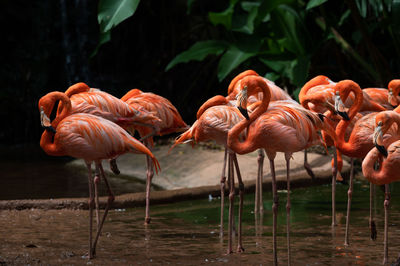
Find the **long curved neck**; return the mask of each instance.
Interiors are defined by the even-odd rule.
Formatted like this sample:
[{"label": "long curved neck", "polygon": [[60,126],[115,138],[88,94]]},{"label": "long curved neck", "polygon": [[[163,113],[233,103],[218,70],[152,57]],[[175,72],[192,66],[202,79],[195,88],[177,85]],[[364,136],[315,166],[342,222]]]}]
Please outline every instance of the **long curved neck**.
[{"label": "long curved neck", "polygon": [[138,89],[133,89],[128,92],[122,97],[121,98],[122,101],[126,101],[134,96],[139,95],[141,92],[142,94],[142,91]]},{"label": "long curved neck", "polygon": [[301,89],[298,97],[301,104],[302,104],[304,108],[303,101],[307,99],[305,97],[307,93],[311,88],[312,88],[319,85],[325,85],[329,84],[329,79],[325,76],[319,75],[308,81]]},{"label": "long curved neck", "polygon": [[[386,173],[386,167],[384,167],[385,163],[386,160],[382,161],[382,155],[375,149],[377,148],[373,148],[367,155],[363,161],[362,167],[364,176],[368,179],[367,180],[374,184],[384,184],[385,180],[386,179],[388,175]],[[378,160],[379,162],[379,169],[375,171],[375,164]]]},{"label": "long curved neck", "polygon": [[387,120],[387,125],[385,125],[385,129],[382,131],[382,135],[386,135],[385,134],[390,128],[393,123],[395,123],[397,124],[397,128],[400,129],[400,114],[396,112],[388,111],[387,114],[389,117],[388,122]]},{"label": "long curved neck", "polygon": [[247,70],[237,75],[230,83],[228,87],[228,95],[232,93],[238,82],[240,80],[247,76],[254,75],[258,76],[258,73],[252,70]]},{"label": "long curved neck", "polygon": [[[50,99],[47,104],[55,106],[53,105],[57,100],[61,101],[64,107],[60,114],[58,114],[51,124],[53,128],[57,129],[58,123],[71,113],[71,103],[69,98],[64,93],[60,92],[53,92],[49,94]],[[50,155],[56,156],[60,156],[64,155],[63,151],[61,146],[56,144],[53,140],[55,134],[45,129],[40,139],[40,145],[45,152]],[[50,111],[51,114],[51,110]]]},{"label": "long curved neck", "polygon": [[54,104],[59,99],[63,107],[61,112],[57,114],[56,118],[52,121],[52,125],[55,129],[57,127],[58,123],[71,113],[71,109],[72,109],[70,98],[64,93],[60,92],[54,92],[52,95],[52,101],[54,101]]},{"label": "long curved neck", "polygon": [[82,82],[79,82],[69,87],[65,92],[65,93],[67,97],[71,97],[72,95],[77,94],[83,92],[88,92],[90,89],[90,87],[86,84]]},{"label": "long curved neck", "polygon": [[[243,119],[231,129],[228,133],[227,146],[235,152],[239,154],[244,154],[252,151],[256,149],[254,141],[248,137],[246,139],[244,142],[239,142],[239,136],[242,131],[246,128],[255,120],[260,116],[267,111],[271,97],[271,92],[266,82],[265,82],[257,78],[257,86],[261,89],[263,94],[263,98],[260,105],[249,115],[249,119]],[[257,93],[255,89],[251,94]],[[247,135],[250,136],[250,134]]]},{"label": "long curved neck", "polygon": [[225,97],[221,95],[216,95],[208,100],[204,103],[202,105],[198,110],[197,115],[197,119],[199,119],[204,112],[211,107],[219,105],[227,105],[229,102],[226,97]]},{"label": "long curved neck", "polygon": [[351,143],[345,141],[345,135],[347,127],[350,125],[352,119],[356,116],[360,109],[362,105],[363,101],[363,94],[360,88],[353,85],[345,87],[339,89],[347,90],[343,93],[345,94],[345,99],[343,99],[343,102],[345,102],[349,94],[352,92],[355,94],[355,100],[353,104],[350,108],[348,114],[349,112],[349,120],[344,120],[342,119],[338,124],[336,129],[337,141],[337,147],[344,153],[352,151],[352,147]]}]

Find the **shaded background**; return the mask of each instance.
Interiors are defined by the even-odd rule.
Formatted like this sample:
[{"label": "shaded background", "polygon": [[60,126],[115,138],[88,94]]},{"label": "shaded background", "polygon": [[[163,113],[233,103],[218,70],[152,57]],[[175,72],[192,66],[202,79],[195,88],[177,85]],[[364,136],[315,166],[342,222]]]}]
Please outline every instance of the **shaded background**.
[{"label": "shaded background", "polygon": [[[72,84],[81,81],[120,97],[133,87],[156,93],[169,99],[177,108],[186,122],[192,125],[198,107],[207,99],[217,94],[225,94],[230,80],[237,74],[246,69],[251,68],[264,75],[270,70],[255,60],[247,60],[220,82],[217,77],[219,56],[211,55],[201,62],[193,61],[176,65],[170,71],[165,71],[166,66],[178,54],[187,49],[197,41],[222,38],[229,33],[220,25],[212,25],[208,18],[208,11],[220,12],[226,9],[229,1],[192,1],[191,14],[187,12],[187,1],[181,0],[176,1],[154,0],[141,1],[135,14],[120,24],[112,30],[111,41],[101,46],[95,56],[89,57],[98,44],[99,30],[97,19],[98,1],[86,1],[82,0],[36,1],[1,1],[2,13],[0,20],[5,32],[2,37],[4,47],[1,51],[2,65],[0,72],[1,87],[0,94],[0,112],[3,128],[0,133],[0,143],[2,147],[11,147],[31,145],[38,146],[42,130],[40,125],[37,105],[38,99],[47,93],[55,90],[64,91]],[[335,40],[329,38],[313,50],[307,80],[318,74],[324,74],[336,81],[347,78],[355,80],[362,86],[386,86],[387,82],[398,74],[398,63],[391,45],[387,40],[388,33],[386,28],[378,29],[371,27],[368,32],[370,41],[376,48],[384,66],[380,80],[374,80],[363,71]],[[324,34],[313,19],[322,16],[328,22],[334,15],[336,20],[353,4],[361,1],[347,1],[339,4],[335,1],[328,1],[319,9],[308,13],[310,18],[304,18],[312,38],[317,39]],[[361,32],[354,20],[348,18],[344,24],[340,26],[342,36],[353,42],[359,54],[367,59],[370,55],[370,51],[360,36]],[[278,77],[276,83],[285,88],[291,93],[298,88],[284,77]],[[370,17],[364,17],[365,22],[371,21]]]}]

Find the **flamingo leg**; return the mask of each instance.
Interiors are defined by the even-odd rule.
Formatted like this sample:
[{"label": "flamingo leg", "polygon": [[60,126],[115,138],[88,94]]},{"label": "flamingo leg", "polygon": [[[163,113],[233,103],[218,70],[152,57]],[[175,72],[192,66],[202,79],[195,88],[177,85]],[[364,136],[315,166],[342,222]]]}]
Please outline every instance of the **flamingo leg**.
[{"label": "flamingo leg", "polygon": [[376,224],[375,224],[373,212],[374,195],[375,185],[371,183],[370,184],[370,214],[369,221],[370,233],[370,237],[372,240],[376,240],[377,236]]},{"label": "flamingo leg", "polygon": [[258,174],[256,184],[256,196],[255,200],[256,204],[255,209],[255,213],[263,213],[263,202],[262,198],[263,180],[263,169],[264,157],[265,157],[263,149],[258,149],[258,156],[257,160],[258,164]]},{"label": "flamingo leg", "polygon": [[313,181],[315,178],[315,174],[314,174],[310,165],[308,162],[307,149],[305,149],[304,152],[304,167],[308,174],[311,178]]},{"label": "flamingo leg", "polygon": [[110,168],[114,174],[119,175],[120,173],[120,169],[119,171],[118,166],[116,162],[116,158],[111,159],[109,160]]},{"label": "flamingo leg", "polygon": [[351,203],[353,190],[354,168],[354,160],[355,159],[351,158],[350,178],[349,184],[349,188],[347,194],[348,194],[347,211],[346,222],[345,237],[345,241],[344,245],[347,246],[349,245],[349,229],[350,215]]},{"label": "flamingo leg", "polygon": [[288,265],[291,265],[291,259],[290,261],[291,256],[290,247],[290,212],[291,208],[290,193],[290,161],[291,155],[287,154],[285,154],[286,163],[287,177],[287,196],[286,213],[287,217],[286,221],[287,229],[287,251],[288,261]]},{"label": "flamingo leg", "polygon": [[92,174],[91,163],[86,163],[88,170],[88,175],[89,195],[89,203],[88,201],[89,209],[89,250],[88,255],[89,259],[92,259],[93,258],[93,254],[92,237],[92,232],[93,212],[94,199],[93,190],[93,185]]},{"label": "flamingo leg", "polygon": [[228,226],[228,248],[227,253],[229,254],[233,253],[232,246],[232,241],[233,227],[234,207],[233,209],[234,202],[235,190],[234,179],[233,164],[233,160],[231,152],[229,152],[228,171],[229,189],[230,187],[229,200],[230,200],[229,205],[229,214],[228,221],[229,219]]},{"label": "flamingo leg", "polygon": [[279,200],[278,199],[276,181],[275,170],[274,163],[274,159],[269,158],[270,164],[272,182],[273,202],[272,208],[273,212],[273,249],[274,265],[278,265],[277,256],[277,243],[276,239],[277,227],[277,216]]},{"label": "flamingo leg", "polygon": [[98,186],[100,182],[99,170],[97,165],[96,164],[96,168],[94,180],[94,191],[95,203],[96,213],[95,211],[96,217],[97,229],[98,231],[100,221],[99,210],[99,201]]},{"label": "flamingo leg", "polygon": [[335,198],[336,190],[336,180],[338,171],[337,166],[337,151],[336,146],[333,150],[333,155],[334,165],[332,168],[332,227],[337,225],[336,216],[336,205],[335,207],[336,202]]},{"label": "flamingo leg", "polygon": [[388,262],[388,215],[390,200],[390,191],[389,184],[385,184],[385,191],[384,210],[384,253],[383,265],[386,265]]},{"label": "flamingo leg", "polygon": [[238,223],[238,243],[237,252],[243,252],[244,250],[242,242],[242,216],[243,210],[244,190],[244,185],[242,179],[236,154],[233,154],[233,160],[235,167],[239,185],[239,204]]},{"label": "flamingo leg", "polygon": [[107,189],[108,194],[109,194],[107,202],[104,213],[101,220],[95,239],[93,243],[93,255],[95,255],[96,247],[97,242],[101,233],[102,228],[106,217],[108,213],[110,206],[114,200],[115,198],[111,188],[105,176],[104,170],[100,162],[99,164],[98,162],[98,166],[100,170],[100,173],[103,179]]},{"label": "flamingo leg", "polygon": [[[152,179],[154,175],[152,160],[147,154],[146,157],[147,171],[146,190],[146,200],[145,219],[145,224],[149,224],[151,220],[149,212],[150,202],[150,192]],[[146,140],[145,142],[146,146],[150,149],[150,143]]]},{"label": "flamingo leg", "polygon": [[225,177],[227,158],[227,152],[228,154],[227,148],[225,148],[224,157],[223,167],[222,171],[220,184],[221,196],[221,204],[220,223],[220,236],[221,240],[223,238],[223,234],[224,212],[224,203],[225,189],[226,175]]}]

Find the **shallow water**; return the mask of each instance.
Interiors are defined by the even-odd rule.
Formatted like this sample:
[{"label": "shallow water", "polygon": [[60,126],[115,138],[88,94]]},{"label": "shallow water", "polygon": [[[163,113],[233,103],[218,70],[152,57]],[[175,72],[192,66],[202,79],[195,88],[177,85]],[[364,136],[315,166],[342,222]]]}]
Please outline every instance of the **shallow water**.
[{"label": "shallow water", "polygon": [[[120,210],[112,210],[107,218],[97,251],[97,258],[88,263],[95,265],[159,264],[186,265],[213,264],[218,265],[272,265],[271,192],[263,194],[265,211],[261,222],[255,219],[253,212],[253,195],[246,195],[243,223],[243,238],[245,253],[226,255],[227,242],[226,229],[222,243],[219,237],[219,199],[189,201],[166,205],[158,205],[151,208],[152,222],[148,227],[143,226],[144,208]],[[297,189],[292,191],[291,233],[292,265],[380,265],[383,257],[383,191],[378,187],[376,191],[376,217],[378,238],[375,242],[369,239],[368,219],[369,213],[369,185],[357,180],[354,192],[350,228],[350,247],[344,247],[344,230],[347,195],[347,185],[337,184],[337,215],[338,225],[332,232],[331,223],[330,185]],[[0,237],[2,241],[0,248],[0,262],[12,264],[85,264],[89,262],[81,256],[87,252],[88,224],[88,212],[67,210],[27,210],[23,211],[0,211]],[[400,198],[398,197],[400,185],[391,186],[392,197],[390,213],[389,242],[389,258],[392,263],[400,251]],[[286,219],[285,208],[286,192],[279,192],[280,201],[278,223],[278,253],[279,263],[286,264]],[[224,214],[226,219],[228,212],[227,207]],[[227,218],[224,226],[227,230]]]}]

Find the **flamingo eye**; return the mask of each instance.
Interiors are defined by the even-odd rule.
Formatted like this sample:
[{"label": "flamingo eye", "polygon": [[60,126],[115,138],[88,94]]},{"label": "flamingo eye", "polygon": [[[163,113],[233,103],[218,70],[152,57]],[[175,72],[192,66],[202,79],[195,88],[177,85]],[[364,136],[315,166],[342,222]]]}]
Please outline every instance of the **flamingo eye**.
[{"label": "flamingo eye", "polygon": [[382,126],[383,125],[382,121],[379,121],[378,124],[378,126]]}]

